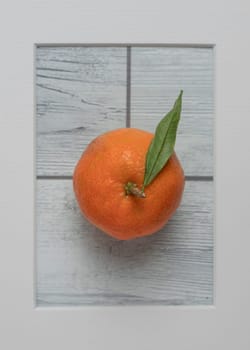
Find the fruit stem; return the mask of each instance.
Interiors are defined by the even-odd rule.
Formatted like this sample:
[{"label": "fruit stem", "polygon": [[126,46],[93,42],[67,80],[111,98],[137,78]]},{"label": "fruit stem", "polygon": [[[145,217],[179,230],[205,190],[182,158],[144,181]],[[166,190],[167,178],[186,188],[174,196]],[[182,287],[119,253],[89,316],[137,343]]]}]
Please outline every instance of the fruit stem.
[{"label": "fruit stem", "polygon": [[139,189],[135,183],[129,182],[125,185],[125,191],[126,195],[133,195],[139,198],[145,198],[146,196],[144,192],[144,189],[142,190]]}]

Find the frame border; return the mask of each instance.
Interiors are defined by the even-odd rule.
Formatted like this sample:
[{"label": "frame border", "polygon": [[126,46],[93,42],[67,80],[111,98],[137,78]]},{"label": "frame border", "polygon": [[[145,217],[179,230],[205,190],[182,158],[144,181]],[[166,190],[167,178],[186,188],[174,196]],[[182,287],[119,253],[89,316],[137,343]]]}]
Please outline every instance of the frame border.
[{"label": "frame border", "polygon": [[[0,343],[4,349],[15,349],[20,346],[29,349],[69,349],[74,343],[74,348],[96,350],[101,348],[118,349],[155,349],[168,346],[173,350],[186,349],[199,350],[218,349],[222,348],[248,350],[250,345],[249,324],[250,303],[249,254],[250,237],[248,233],[250,198],[246,189],[250,175],[250,166],[246,159],[246,150],[250,149],[249,128],[250,101],[249,96],[249,74],[250,48],[248,35],[250,28],[250,15],[249,2],[245,0],[199,2],[195,0],[177,2],[156,0],[146,3],[141,0],[122,2],[111,0],[102,3],[95,0],[78,1],[56,0],[52,2],[37,0],[4,2],[1,24],[2,57],[1,92],[4,97],[1,102],[2,127],[0,140],[4,166],[2,175],[1,200],[2,223],[0,272],[1,278],[1,326],[2,332]],[[199,43],[212,43],[216,44],[215,87],[216,91],[215,106],[216,125],[215,132],[215,187],[216,193],[215,238],[216,271],[215,284],[215,307],[142,306],[115,307],[41,308],[33,308],[34,217],[34,190],[33,186],[34,174],[33,60],[33,43],[69,43],[115,43],[161,43],[195,45]]]}]

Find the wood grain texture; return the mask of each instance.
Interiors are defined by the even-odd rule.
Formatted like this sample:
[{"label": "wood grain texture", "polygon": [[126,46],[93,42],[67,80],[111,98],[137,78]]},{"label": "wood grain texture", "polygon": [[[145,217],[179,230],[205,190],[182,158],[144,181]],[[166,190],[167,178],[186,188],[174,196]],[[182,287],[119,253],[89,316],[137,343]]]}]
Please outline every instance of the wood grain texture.
[{"label": "wood grain texture", "polygon": [[36,151],[36,163],[37,175],[41,176],[62,175],[71,175],[74,167],[82,152],[88,143],[99,134],[111,129],[126,126],[126,59],[127,55],[126,48],[96,47],[38,47],[36,51]]},{"label": "wood grain texture", "polygon": [[191,176],[213,176],[213,77],[213,48],[175,48],[171,47],[157,48],[131,48],[131,126],[145,129],[153,132],[158,122],[172,106],[181,89],[184,89],[183,100],[183,109],[177,137],[176,148],[177,153],[183,165],[186,175]]},{"label": "wood grain texture", "polygon": [[[37,133],[37,175],[63,175],[67,176],[71,175],[75,164],[88,143],[95,137],[105,131],[126,125],[126,48],[80,47],[38,47],[36,55],[36,81],[37,119],[36,123]],[[162,48],[131,48],[131,126],[148,130],[153,132],[158,122],[170,108],[180,89],[184,90],[182,119],[179,126],[176,149],[184,167],[187,176],[213,176],[213,50],[209,48],[181,48],[166,47]]]},{"label": "wood grain texture", "polygon": [[213,182],[186,182],[185,192],[181,206],[166,227],[155,235],[148,237],[126,242],[114,240],[105,235],[88,223],[80,213],[73,194],[72,184],[71,180],[37,180],[36,212],[37,242],[37,305],[41,306],[50,305],[76,305],[155,304],[187,305],[208,304],[213,303]]},{"label": "wood grain texture", "polygon": [[[37,136],[36,159],[37,175],[48,179],[37,180],[36,213],[36,256],[37,264],[36,297],[37,305],[99,305],[136,304],[207,305],[213,303],[213,183],[206,180],[213,175],[212,157],[213,147],[213,50],[209,48],[176,48],[172,47],[152,48],[131,48],[131,66],[127,64],[127,47],[42,47],[36,50],[36,126]],[[71,176],[75,165],[86,145],[95,137],[104,131],[126,126],[126,104],[131,104],[130,122],[131,126],[153,131],[158,122],[172,105],[181,87],[184,91],[182,117],[178,133],[176,149],[184,167],[186,176],[204,181],[187,181],[182,205],[165,228],[153,236],[128,242],[117,241],[105,235],[88,223],[81,215],[74,198],[71,180],[61,179]],[[131,100],[126,100],[126,93],[131,91]],[[127,86],[127,72],[131,80],[131,85]]]}]

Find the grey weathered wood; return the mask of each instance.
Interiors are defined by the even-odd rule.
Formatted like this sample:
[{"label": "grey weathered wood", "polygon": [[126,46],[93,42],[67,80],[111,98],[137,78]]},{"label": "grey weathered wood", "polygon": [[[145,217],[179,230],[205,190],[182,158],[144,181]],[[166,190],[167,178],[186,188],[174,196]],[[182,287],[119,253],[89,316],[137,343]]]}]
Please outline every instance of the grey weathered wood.
[{"label": "grey weathered wood", "polygon": [[36,123],[36,161],[37,175],[71,175],[74,167],[83,150],[92,139],[101,133],[111,129],[126,126],[126,48],[92,47],[39,47],[36,51],[36,110],[37,114]]},{"label": "grey weathered wood", "polygon": [[145,129],[153,132],[158,122],[172,106],[179,93],[180,89],[184,89],[183,100],[183,109],[182,116],[178,130],[176,149],[184,168],[186,175],[193,176],[213,175],[213,56],[213,48],[175,48],[171,47],[159,48],[131,48],[131,126]]},{"label": "grey weathered wood", "polygon": [[[71,180],[37,180],[37,206],[36,224],[37,288],[36,299],[38,305],[125,304],[212,304],[213,297],[213,182],[187,182],[182,205],[168,225],[156,235],[128,242],[117,241],[105,235],[84,220],[79,211],[74,198]],[[126,121],[127,59],[126,48],[92,47],[39,47],[36,52],[37,148],[37,174],[41,176],[71,176],[76,162],[89,141],[102,132],[107,130],[125,126]],[[183,110],[176,148],[187,176],[209,176],[213,174],[212,160],[213,106],[213,50],[208,48],[132,48],[131,83],[131,126],[153,131],[158,121],[171,106],[180,89],[184,89]]]},{"label": "grey weathered wood", "polygon": [[213,299],[213,182],[186,182],[185,192],[181,206],[166,227],[156,234],[149,237],[126,242],[113,239],[104,234],[87,222],[81,215],[75,200],[71,180],[38,180],[36,204],[37,208],[36,218],[37,236],[37,291],[36,300],[38,305],[42,306],[46,305],[117,304],[211,304]]},{"label": "grey weathered wood", "polygon": [[[126,48],[80,47],[38,47],[36,55],[36,63],[37,87],[36,91],[37,107],[37,175],[71,175],[75,165],[86,145],[97,135],[107,130],[125,126],[126,112]],[[183,111],[178,133],[176,148],[185,170],[186,175],[213,175],[213,50],[209,48],[179,48],[167,47],[153,48],[132,48],[131,75],[131,126],[142,128],[153,132],[158,122],[170,108],[180,89],[184,89],[183,106]]]}]

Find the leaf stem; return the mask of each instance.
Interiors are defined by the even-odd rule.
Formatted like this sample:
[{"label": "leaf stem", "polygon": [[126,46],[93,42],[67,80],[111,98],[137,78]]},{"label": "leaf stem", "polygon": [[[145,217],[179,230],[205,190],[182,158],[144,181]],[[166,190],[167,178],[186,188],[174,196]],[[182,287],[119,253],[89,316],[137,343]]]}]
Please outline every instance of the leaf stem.
[{"label": "leaf stem", "polygon": [[139,198],[145,198],[146,196],[144,192],[144,189],[140,190],[135,183],[131,182],[129,182],[124,186],[125,188],[125,192],[127,196],[129,195],[133,195]]}]

